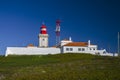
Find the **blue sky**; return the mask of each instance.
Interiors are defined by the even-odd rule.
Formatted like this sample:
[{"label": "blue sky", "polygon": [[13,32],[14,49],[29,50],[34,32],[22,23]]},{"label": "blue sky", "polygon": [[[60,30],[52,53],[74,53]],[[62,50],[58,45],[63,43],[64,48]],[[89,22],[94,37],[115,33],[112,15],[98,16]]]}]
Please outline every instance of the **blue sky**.
[{"label": "blue sky", "polygon": [[49,44],[50,46],[55,45],[55,28],[56,26],[55,21],[58,19],[62,20],[61,21],[61,39],[67,38],[71,36],[73,41],[85,41],[91,40],[92,43],[98,45],[100,50],[101,49],[105,48],[108,50],[109,48],[111,52],[117,52],[117,32],[120,32],[120,4],[119,6],[120,1],[118,0],[0,0],[0,53],[3,54],[5,53],[6,47],[15,46],[26,46],[30,43],[32,43],[37,46],[38,44],[38,35],[40,31],[40,27],[43,21],[45,22],[49,35]]}]

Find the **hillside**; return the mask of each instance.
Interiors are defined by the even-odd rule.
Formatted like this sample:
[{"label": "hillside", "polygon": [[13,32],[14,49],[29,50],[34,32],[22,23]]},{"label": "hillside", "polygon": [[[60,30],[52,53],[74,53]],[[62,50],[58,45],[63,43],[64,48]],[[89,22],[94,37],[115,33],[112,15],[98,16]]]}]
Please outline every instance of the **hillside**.
[{"label": "hillside", "polygon": [[11,56],[5,57],[1,56],[0,59],[0,80],[120,80],[120,57],[110,57],[96,56],[88,54],[56,54],[58,55],[53,55],[35,56]]}]

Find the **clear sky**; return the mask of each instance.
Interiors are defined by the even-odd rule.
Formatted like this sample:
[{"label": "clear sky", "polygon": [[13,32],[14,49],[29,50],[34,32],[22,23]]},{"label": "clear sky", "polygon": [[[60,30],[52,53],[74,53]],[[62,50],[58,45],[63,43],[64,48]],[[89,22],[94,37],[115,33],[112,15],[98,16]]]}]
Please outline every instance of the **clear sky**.
[{"label": "clear sky", "polygon": [[38,44],[38,35],[40,31],[40,27],[43,21],[46,24],[49,36],[49,44],[50,46],[55,45],[55,29],[56,25],[55,23],[56,19],[60,19],[61,21],[61,39],[67,38],[71,36],[73,41],[85,41],[91,40],[92,44],[97,44],[99,47],[99,49],[104,49],[105,47],[108,51],[110,49],[111,52],[117,52],[117,34],[118,30],[120,33],[120,1],[118,0],[0,0],[0,54],[4,54],[6,47],[17,46],[26,46],[30,43],[32,43],[37,46]]}]

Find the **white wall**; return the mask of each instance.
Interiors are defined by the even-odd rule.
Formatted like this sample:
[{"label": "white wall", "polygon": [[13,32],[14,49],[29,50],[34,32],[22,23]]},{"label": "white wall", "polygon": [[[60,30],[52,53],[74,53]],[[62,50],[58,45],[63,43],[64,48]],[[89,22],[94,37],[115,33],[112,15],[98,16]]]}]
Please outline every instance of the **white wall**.
[{"label": "white wall", "polygon": [[[6,53],[5,56],[12,55],[43,55],[52,54],[67,53],[88,53],[96,55],[107,56],[113,56],[113,53],[102,53],[107,50],[96,50],[92,51],[94,50],[88,51],[88,48],[87,50],[88,47],[75,47],[71,46],[73,47],[67,46],[63,46],[65,47],[60,48],[62,49],[58,48],[45,48],[31,47],[7,47]],[[66,51],[66,48],[73,48],[73,51]],[[84,51],[78,51],[78,48],[83,48],[86,50]],[[114,54],[114,56],[118,56],[118,54]],[[95,54],[98,53],[100,54]]]},{"label": "white wall", "polygon": [[116,53],[108,53],[104,54],[99,54],[102,56],[118,56],[118,54]]},{"label": "white wall", "polygon": [[[95,47],[91,47],[91,51],[89,48],[90,47],[81,47],[77,46],[79,47],[75,46],[74,47],[72,46],[65,46],[62,48],[63,50],[62,49],[63,53],[90,53],[95,54],[96,51],[97,53],[97,48]],[[71,50],[68,51],[67,52],[66,48],[72,48],[74,50],[70,51]],[[84,48],[84,51],[80,50],[82,51],[79,51],[78,48],[82,48],[80,49]],[[95,50],[92,49],[95,48]]]},{"label": "white wall", "polygon": [[[98,53],[103,53],[103,50],[97,50],[97,47],[91,47],[91,51],[89,48],[89,47],[79,47],[73,46],[75,47],[71,46],[64,46],[63,49],[63,53],[89,53],[94,54],[100,52]],[[74,50],[70,51],[71,50],[68,51],[67,52],[66,48],[70,48],[68,49],[72,48]],[[80,50],[81,51],[77,50],[80,48],[82,48],[80,49],[84,48],[84,51]],[[95,50],[92,49],[95,48]]]},{"label": "white wall", "polygon": [[55,54],[60,53],[60,48],[44,48],[30,47],[7,47],[6,53],[5,56],[12,55],[42,55],[51,54]]},{"label": "white wall", "polygon": [[[77,47],[73,46],[75,47],[71,46],[63,46],[61,51],[63,52],[61,53],[87,53],[95,55],[108,56],[117,56],[119,55],[117,54],[112,55],[114,54],[112,53],[107,53],[105,49],[101,50],[97,50],[97,45],[96,47],[92,47],[92,48],[96,48],[96,50],[89,50],[89,47]],[[86,50],[84,51],[78,51],[78,48],[84,48]],[[74,50],[70,51],[71,50],[68,51],[67,52],[66,48],[70,48],[68,49],[72,48]]]},{"label": "white wall", "polygon": [[[81,52],[85,53],[87,49],[87,47],[78,47],[68,46],[64,46],[63,49],[63,53],[83,53]],[[78,48],[84,48],[86,50],[84,51],[78,51]],[[68,51],[65,49],[67,48],[71,49],[70,48],[74,49],[71,51],[70,50]]]}]

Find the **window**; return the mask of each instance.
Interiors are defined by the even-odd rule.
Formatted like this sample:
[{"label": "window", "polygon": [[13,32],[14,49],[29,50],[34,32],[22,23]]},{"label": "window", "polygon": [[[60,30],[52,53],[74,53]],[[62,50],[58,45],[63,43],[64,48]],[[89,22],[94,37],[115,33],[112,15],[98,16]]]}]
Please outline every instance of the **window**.
[{"label": "window", "polygon": [[66,48],[66,51],[69,51],[69,48]]},{"label": "window", "polygon": [[66,48],[66,51],[73,51],[73,48]]},{"label": "window", "polygon": [[70,48],[70,51],[73,51],[73,48]]},{"label": "window", "polygon": [[92,50],[91,47],[90,50]]},{"label": "window", "polygon": [[95,50],[95,48],[92,49]]},{"label": "window", "polygon": [[78,48],[78,51],[81,51],[81,48]]},{"label": "window", "polygon": [[85,51],[84,47],[83,49],[82,47],[82,51]]},{"label": "window", "polygon": [[103,54],[106,54],[106,51],[104,51]]},{"label": "window", "polygon": [[45,41],[45,39],[41,39],[44,41]]}]

